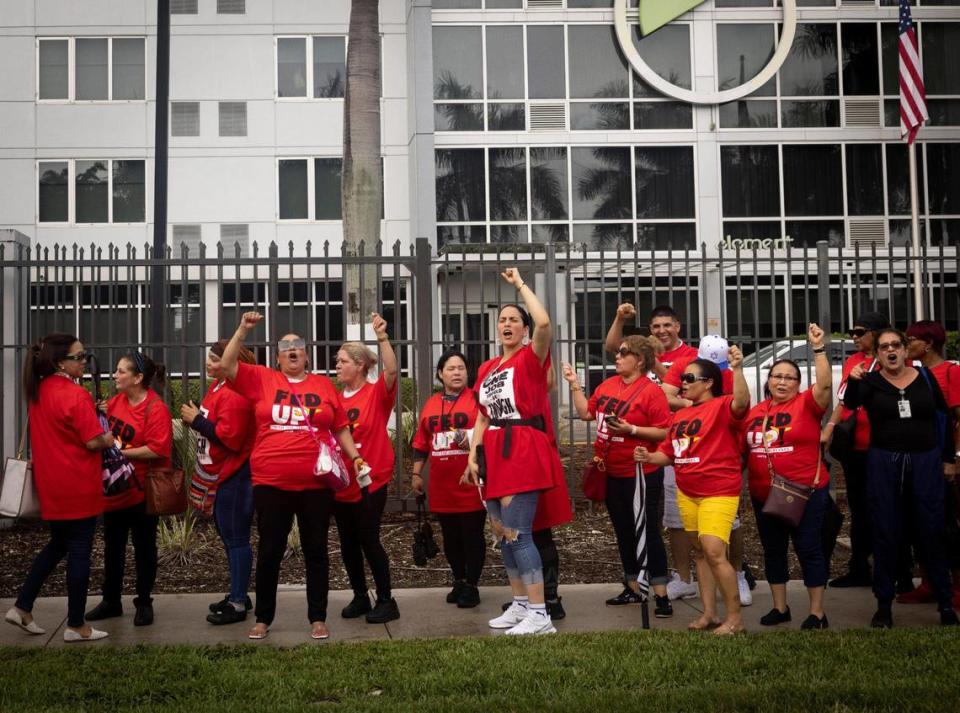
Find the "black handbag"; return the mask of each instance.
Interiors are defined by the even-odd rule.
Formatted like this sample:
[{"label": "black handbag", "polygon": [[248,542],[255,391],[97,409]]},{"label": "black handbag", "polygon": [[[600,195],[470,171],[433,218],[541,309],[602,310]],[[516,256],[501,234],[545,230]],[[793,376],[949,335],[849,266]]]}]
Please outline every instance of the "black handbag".
[{"label": "black handbag", "polygon": [[421,494],[416,497],[417,509],[417,522],[414,532],[412,551],[415,566],[425,566],[428,560],[436,557],[439,551],[434,538],[432,527],[426,519],[425,510],[425,496]]},{"label": "black handbag", "polygon": [[852,414],[834,426],[830,444],[828,451],[832,459],[841,463],[845,462],[855,450],[855,441],[858,410],[854,410]]}]

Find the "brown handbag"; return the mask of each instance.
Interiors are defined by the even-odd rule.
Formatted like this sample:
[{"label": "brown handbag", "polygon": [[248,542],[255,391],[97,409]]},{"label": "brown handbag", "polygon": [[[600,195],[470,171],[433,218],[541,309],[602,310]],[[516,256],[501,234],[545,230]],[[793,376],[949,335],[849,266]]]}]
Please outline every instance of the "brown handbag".
[{"label": "brown handbag", "polygon": [[[152,467],[147,471],[143,485],[147,515],[178,515],[184,513],[188,504],[186,479],[182,468],[170,468]],[[154,401],[150,401],[144,414],[145,425]]]},{"label": "brown handbag", "polygon": [[[813,486],[804,485],[788,479],[775,473],[766,443],[764,438],[764,450],[771,479],[770,491],[762,509],[762,513],[776,518],[791,527],[796,528],[802,519],[807,503],[819,484],[822,461],[822,453],[818,458],[817,468]],[[764,437],[769,419],[769,415],[764,422],[761,437]]]}]

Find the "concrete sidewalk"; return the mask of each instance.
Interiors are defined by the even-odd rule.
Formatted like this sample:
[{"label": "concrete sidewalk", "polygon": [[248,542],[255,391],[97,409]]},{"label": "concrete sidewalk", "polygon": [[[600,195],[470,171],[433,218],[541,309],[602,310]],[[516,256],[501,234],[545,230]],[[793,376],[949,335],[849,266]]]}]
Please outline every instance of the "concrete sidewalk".
[{"label": "concrete sidewalk", "polygon": [[[125,616],[95,623],[97,627],[111,633],[105,645],[168,644],[212,645],[216,644],[265,643],[284,647],[312,642],[306,615],[305,595],[302,588],[282,588],[278,596],[278,612],[267,640],[252,643],[246,633],[255,621],[251,615],[245,622],[224,626],[212,626],[205,621],[208,604],[220,597],[209,594],[163,594],[154,596],[155,623],[148,627],[134,627],[132,597],[124,597]],[[443,600],[448,589],[395,589],[402,618],[385,625],[369,625],[362,619],[343,620],[338,613],[352,597],[349,591],[330,592],[328,623],[331,634],[328,642],[503,635],[487,627],[487,621],[500,613],[500,604],[509,598],[509,589],[505,587],[481,587],[482,604],[474,609],[459,609]],[[619,584],[561,585],[566,618],[556,623],[559,633],[641,629],[640,606],[607,607],[603,601],[619,592]],[[9,623],[0,627],[0,645],[35,646],[62,646],[66,612],[66,597],[38,599],[33,612],[38,624],[48,631],[43,635],[28,635]],[[867,627],[876,605],[869,588],[827,589],[825,607],[831,630]],[[772,597],[766,582],[758,582],[752,606],[744,608],[744,619],[749,632],[796,630],[808,613],[806,591],[800,581],[788,584],[788,599],[794,621],[775,627],[762,627],[758,621],[772,606]],[[894,605],[894,624],[898,627],[939,626],[939,618],[935,605]],[[682,630],[701,613],[700,599],[674,601],[674,617],[667,619],[654,619],[651,605],[651,629]],[[1,599],[2,613],[14,604],[12,599]],[[96,605],[99,597],[91,595],[88,606]]]}]

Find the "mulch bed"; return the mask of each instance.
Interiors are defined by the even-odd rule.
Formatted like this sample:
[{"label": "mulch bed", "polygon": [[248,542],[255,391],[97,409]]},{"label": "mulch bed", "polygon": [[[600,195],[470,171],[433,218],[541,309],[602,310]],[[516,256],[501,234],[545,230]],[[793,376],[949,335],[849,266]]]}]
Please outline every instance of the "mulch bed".
[{"label": "mulch bed", "polygon": [[[554,535],[561,555],[561,584],[619,582],[622,576],[614,534],[604,508],[581,499],[578,485],[575,494],[576,515],[574,522],[556,530]],[[161,561],[155,593],[201,592],[222,593],[228,589],[229,579],[223,548],[211,522],[196,520],[194,545],[180,562],[171,551],[161,551]],[[433,520],[433,529],[441,554],[422,568],[414,565],[411,548],[415,514],[408,512],[387,512],[384,517],[382,540],[390,558],[393,583],[396,588],[448,586],[450,575],[442,554],[442,541],[439,525]],[[0,597],[15,597],[25,577],[33,557],[48,541],[48,532],[44,524],[21,524],[0,532]],[[745,557],[758,578],[763,578],[763,558],[752,509],[744,499],[741,512],[745,536]],[[340,559],[338,534],[335,526],[331,526],[329,547],[331,589],[349,589],[348,581]],[[289,549],[281,570],[280,583],[291,585],[306,584],[302,555],[295,549]],[[500,552],[488,546],[488,557],[481,585],[506,584]],[[98,593],[103,573],[103,552],[102,529],[97,529],[91,575],[91,593]],[[41,596],[65,595],[65,573],[62,565],[49,577]],[[582,448],[564,448],[564,461],[573,460],[571,473],[580,473],[589,451]],[[831,572],[844,572],[848,550],[838,546],[834,554]],[[128,592],[132,594],[133,552],[129,546],[126,583]],[[792,550],[790,556],[790,578],[801,578],[799,565]],[[847,512],[842,487],[837,498],[840,509]],[[841,536],[848,536],[848,517]],[[256,532],[254,528],[253,543],[256,548]]]}]

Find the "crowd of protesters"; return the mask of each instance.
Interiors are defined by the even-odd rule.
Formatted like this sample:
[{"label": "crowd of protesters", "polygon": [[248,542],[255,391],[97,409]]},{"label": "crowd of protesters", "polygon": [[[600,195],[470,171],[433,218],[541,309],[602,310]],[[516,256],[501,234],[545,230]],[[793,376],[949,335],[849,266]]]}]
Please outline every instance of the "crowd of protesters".
[{"label": "crowd of protesters", "polygon": [[[945,359],[946,334],[939,323],[920,320],[901,333],[879,313],[862,313],[849,331],[857,351],[844,362],[836,407],[831,414],[832,374],[824,330],[811,323],[806,334],[813,378],[805,390],[800,364],[780,358],[767,370],[762,401],[752,405],[739,348],[717,335],[706,335],[697,349],[682,342],[680,316],[666,305],[651,311],[648,337],[635,333],[636,308],[625,303],[618,308],[604,345],[615,356],[615,374],[588,393],[570,364],[560,366],[575,418],[596,423],[590,477],[610,515],[623,574],[623,590],[605,601],[610,607],[641,603],[652,588],[657,618],[673,616],[672,600],[699,595],[704,611],[688,628],[727,636],[744,630],[741,607],[752,603],[744,572],[739,512],[744,483],[756,520],[774,607],[759,620],[766,627],[790,622],[788,548],[792,540],[810,602],[802,629],[827,629],[826,590],[871,585],[878,604],[871,626],[893,626],[893,603],[933,603],[943,625],[956,625],[960,591],[955,459],[960,448],[960,367]],[[250,639],[266,639],[276,613],[280,567],[295,519],[304,555],[307,617],[312,639],[326,639],[329,583],[328,531],[334,520],[353,597],[340,616],[384,624],[401,616],[391,589],[390,561],[381,541],[381,524],[394,467],[394,445],[387,428],[397,397],[399,368],[382,316],[370,317],[378,351],[357,342],[345,342],[336,355],[337,384],[311,370],[306,341],[293,332],[278,339],[275,367],[259,366],[243,341],[264,317],[248,311],[233,336],[210,347],[205,368],[212,383],[201,403],[184,402],[179,417],[196,434],[197,455],[188,499],[199,513],[212,517],[226,552],[231,591],[210,607],[210,625],[240,623],[254,610]],[[424,404],[416,424],[411,488],[439,519],[453,584],[446,601],[466,610],[480,604],[479,583],[487,555],[487,524],[501,551],[512,598],[488,625],[512,635],[551,634],[565,614],[558,591],[559,558],[551,529],[573,519],[549,403],[554,378],[551,317],[517,269],[508,267],[501,277],[519,296],[498,313],[495,354],[468,385],[468,358],[455,348],[444,352],[435,366],[439,391]],[[152,589],[156,578],[158,517],[148,511],[142,487],[151,468],[170,468],[173,433],[170,410],[159,395],[165,367],[136,349],[120,358],[113,375],[117,395],[97,403],[81,384],[88,354],[74,335],[50,334],[29,349],[23,373],[35,483],[51,539],[35,560],[6,621],[32,634],[45,633],[31,614],[42,585],[61,559],[67,558],[68,617],[63,639],[71,643],[107,637],[87,622],[123,616],[121,597],[128,539],[132,540],[135,569],[134,625],[153,625]],[[841,465],[851,520],[851,556],[847,572],[828,582],[831,546],[824,530],[833,507],[827,449]],[[104,568],[101,602],[85,613],[95,527],[103,517]],[[129,462],[129,487],[104,489],[107,456],[117,449]],[[254,557],[249,536],[255,519],[258,533],[253,601],[248,595]],[[376,597],[368,595],[365,563],[372,573]],[[913,587],[914,564],[922,581]]]}]

